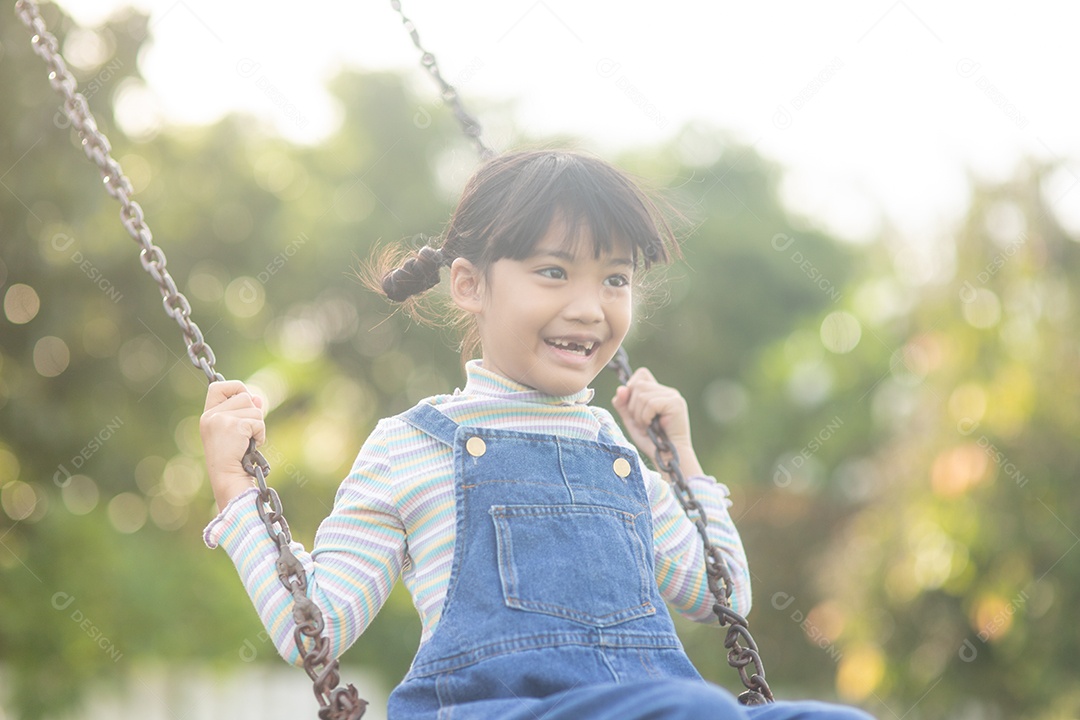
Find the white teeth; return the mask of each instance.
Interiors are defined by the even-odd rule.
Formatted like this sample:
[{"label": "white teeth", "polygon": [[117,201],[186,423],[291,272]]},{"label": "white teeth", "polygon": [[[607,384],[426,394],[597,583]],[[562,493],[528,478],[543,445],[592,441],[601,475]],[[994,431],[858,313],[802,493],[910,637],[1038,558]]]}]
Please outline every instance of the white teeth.
[{"label": "white teeth", "polygon": [[577,354],[583,355],[587,355],[592,352],[597,343],[595,342],[590,342],[583,344],[573,342],[560,339],[553,339],[546,341],[551,345],[560,349]]}]

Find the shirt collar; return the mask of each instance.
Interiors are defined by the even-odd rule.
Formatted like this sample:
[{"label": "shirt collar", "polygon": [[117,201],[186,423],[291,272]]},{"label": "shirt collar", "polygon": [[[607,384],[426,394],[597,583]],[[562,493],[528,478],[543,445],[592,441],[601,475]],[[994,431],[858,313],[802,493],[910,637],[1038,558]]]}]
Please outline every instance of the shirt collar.
[{"label": "shirt collar", "polygon": [[466,363],[466,384],[464,390],[458,390],[454,394],[480,395],[515,401],[567,406],[588,404],[592,399],[595,391],[591,388],[586,388],[574,394],[566,396],[553,396],[525,385],[483,368],[481,360],[471,360]]}]

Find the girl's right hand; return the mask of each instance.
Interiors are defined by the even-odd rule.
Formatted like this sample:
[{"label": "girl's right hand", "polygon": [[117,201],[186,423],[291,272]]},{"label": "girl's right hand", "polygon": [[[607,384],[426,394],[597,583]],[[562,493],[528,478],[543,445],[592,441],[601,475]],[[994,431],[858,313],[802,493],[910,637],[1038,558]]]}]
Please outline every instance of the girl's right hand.
[{"label": "girl's right hand", "polygon": [[265,442],[265,428],[262,398],[251,393],[241,381],[215,381],[209,385],[204,411],[200,420],[200,429],[208,472],[219,511],[223,509],[231,499],[253,486],[254,480],[242,467],[242,459],[247,451],[252,437],[258,446]]}]

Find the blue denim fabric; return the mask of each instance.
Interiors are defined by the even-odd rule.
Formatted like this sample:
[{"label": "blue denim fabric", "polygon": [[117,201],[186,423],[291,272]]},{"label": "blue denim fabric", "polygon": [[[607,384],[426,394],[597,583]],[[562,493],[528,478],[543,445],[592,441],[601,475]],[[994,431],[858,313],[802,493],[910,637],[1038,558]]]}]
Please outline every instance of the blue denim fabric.
[{"label": "blue denim fabric", "polygon": [[[759,715],[738,705],[730,693],[704,682],[685,654],[655,581],[651,509],[635,455],[603,433],[597,442],[512,431],[460,426],[430,405],[423,402],[400,417],[454,449],[457,536],[447,595],[435,633],[419,650],[405,679],[390,695],[388,713],[391,720],[470,720],[556,718],[757,718],[773,720],[804,718],[866,718],[861,714],[818,704],[787,703],[771,707],[772,714]],[[632,471],[625,479],[614,471],[614,461],[624,457]],[[484,440],[483,454],[470,453],[465,446],[472,437]]]}]

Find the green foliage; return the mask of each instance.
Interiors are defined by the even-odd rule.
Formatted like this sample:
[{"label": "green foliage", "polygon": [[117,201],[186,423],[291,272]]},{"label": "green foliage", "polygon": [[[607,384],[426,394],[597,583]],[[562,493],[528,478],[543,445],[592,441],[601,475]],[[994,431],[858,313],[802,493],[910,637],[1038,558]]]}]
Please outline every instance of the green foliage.
[{"label": "green foliage", "polygon": [[[887,717],[1063,717],[1077,714],[1077,638],[1066,629],[1080,583],[1071,557],[1080,507],[1069,485],[1078,463],[1068,452],[1079,429],[1075,340],[1078,246],[1056,225],[1046,186],[1054,168],[1031,168],[1006,185],[977,187],[967,223],[936,252],[937,275],[916,274],[889,236],[870,246],[845,246],[787,213],[776,194],[781,168],[711,130],[688,126],[665,147],[639,150],[618,163],[656,181],[682,217],[685,260],[667,273],[666,298],[644,303],[628,346],[634,365],[645,365],[688,397],[702,464],[733,489],[733,511],[751,558],[756,598],[751,624],[779,696],[841,697]],[[14,717],[40,719],[76,705],[90,683],[119,680],[138,662],[278,662],[226,555],[203,549],[199,532],[213,514],[197,433],[206,379],[187,360],[176,324],[162,313],[159,294],[69,130],[53,124],[58,106],[22,27],[12,21],[0,31],[0,124],[0,294],[7,298],[0,337],[0,651]],[[460,384],[462,373],[452,337],[410,324],[352,277],[377,244],[440,231],[475,159],[443,107],[424,107],[395,75],[344,73],[332,87],[345,113],[341,129],[317,147],[298,147],[259,133],[242,117],[132,141],[114,127],[113,96],[125,81],[138,83],[135,58],[146,33],[146,19],[132,14],[99,29],[114,53],[103,66],[77,69],[81,81],[98,86],[90,103],[136,187],[138,199],[224,375],[257,382],[270,396],[268,457],[296,539],[309,544],[355,454],[377,419]],[[418,643],[419,627],[409,597],[399,586],[366,635],[345,655],[394,683],[403,675]],[[679,623],[689,651],[708,678],[739,690],[715,629]],[[62,38],[73,26],[52,7],[46,17]],[[613,376],[596,380],[599,402],[612,396]],[[420,108],[433,122],[412,123]]]},{"label": "green foliage", "polygon": [[[200,530],[212,516],[197,428],[206,379],[187,359],[176,324],[163,313],[158,290],[137,261],[137,248],[117,221],[117,204],[101,191],[97,171],[53,121],[57,103],[20,24],[4,23],[2,92],[20,100],[1,107],[5,188],[0,197],[0,295],[27,285],[41,306],[35,314],[14,300],[0,339],[0,484],[3,488],[0,577],[6,588],[0,643],[18,717],[44,717],[76,704],[89,681],[113,678],[146,659],[236,661],[253,646],[259,660],[277,661],[226,556],[201,548]],[[383,302],[364,291],[351,275],[376,240],[438,230],[450,202],[429,168],[454,148],[449,121],[423,129],[401,121],[419,107],[395,76],[342,76],[335,87],[347,110],[343,131],[318,148],[297,148],[251,132],[249,122],[235,117],[209,128],[165,132],[145,142],[132,142],[114,127],[109,96],[133,70],[146,23],[125,17],[100,30],[116,46],[108,79],[90,103],[128,173],[155,237],[169,257],[169,266],[228,377],[257,378],[276,391],[268,456],[298,539],[309,543],[356,451],[375,420],[434,386],[447,387],[456,380],[456,354],[429,331],[406,330],[397,318],[378,328],[389,313]],[[396,592],[373,636],[379,653],[374,664],[392,683],[404,673],[419,640],[418,623],[407,598]],[[71,25],[52,8],[46,18],[62,40]],[[434,374],[401,359],[415,357],[444,368]],[[99,68],[80,73],[84,82],[105,77]],[[374,650],[357,648],[356,658],[375,658]]]},{"label": "green foliage", "polygon": [[[905,315],[879,327],[896,341],[891,367],[868,396],[876,421],[890,430],[873,448],[866,470],[873,478],[845,532],[831,541],[827,574],[836,585],[833,595],[861,620],[846,634],[881,674],[875,693],[883,706],[902,712],[915,704],[924,717],[946,717],[962,706],[974,713],[999,713],[1005,717],[1059,717],[1076,715],[1075,680],[1069,677],[1080,649],[1062,610],[1076,602],[1077,576],[1069,555],[1078,542],[1074,528],[1080,507],[1069,488],[1077,465],[1069,452],[1078,427],[1075,366],[1077,318],[1071,280],[1080,261],[1080,247],[1056,223],[1048,187],[1055,168],[1023,168],[1009,184],[976,187],[970,215],[956,237],[954,271],[923,287]],[[853,687],[870,680],[851,677]]]}]

